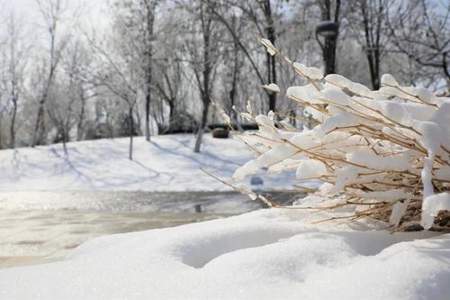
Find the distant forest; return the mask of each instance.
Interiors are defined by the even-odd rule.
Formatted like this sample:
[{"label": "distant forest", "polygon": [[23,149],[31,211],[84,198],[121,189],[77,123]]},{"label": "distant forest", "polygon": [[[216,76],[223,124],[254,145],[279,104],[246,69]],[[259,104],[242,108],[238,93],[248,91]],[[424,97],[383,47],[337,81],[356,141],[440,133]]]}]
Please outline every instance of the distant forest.
[{"label": "distant forest", "polygon": [[[107,9],[109,16],[107,30],[78,26],[80,9],[69,8],[67,0],[35,0],[35,9],[39,16],[39,26],[21,17],[20,13],[0,8],[0,149],[102,138],[143,135],[150,141],[152,135],[183,132],[197,133],[200,146],[203,131],[210,125],[223,123],[223,111],[229,116],[234,124],[246,123],[238,113],[249,109],[256,113],[275,112],[280,119],[287,118],[294,126],[301,127],[305,116],[301,107],[286,98],[283,90],[289,86],[304,84],[285,63],[266,53],[260,39],[267,39],[292,60],[311,66],[322,67],[326,73],[337,73],[378,90],[382,73],[391,73],[403,84],[425,86],[439,93],[448,93],[450,77],[450,4],[446,1],[408,0],[401,1],[385,0],[290,0],[111,0]],[[275,82],[281,89],[281,94],[260,87]]]}]

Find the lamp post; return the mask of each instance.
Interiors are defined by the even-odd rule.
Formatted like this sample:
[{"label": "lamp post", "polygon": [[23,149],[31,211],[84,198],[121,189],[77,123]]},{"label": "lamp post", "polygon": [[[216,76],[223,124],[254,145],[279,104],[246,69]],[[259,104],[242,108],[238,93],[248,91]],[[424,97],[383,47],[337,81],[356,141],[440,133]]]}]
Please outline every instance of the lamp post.
[{"label": "lamp post", "polygon": [[[323,21],[316,26],[315,35],[316,39],[320,46],[322,51],[325,68],[325,75],[335,73],[336,47],[339,30],[339,25],[335,22],[326,20],[328,21]],[[322,36],[323,40],[320,40]]]}]

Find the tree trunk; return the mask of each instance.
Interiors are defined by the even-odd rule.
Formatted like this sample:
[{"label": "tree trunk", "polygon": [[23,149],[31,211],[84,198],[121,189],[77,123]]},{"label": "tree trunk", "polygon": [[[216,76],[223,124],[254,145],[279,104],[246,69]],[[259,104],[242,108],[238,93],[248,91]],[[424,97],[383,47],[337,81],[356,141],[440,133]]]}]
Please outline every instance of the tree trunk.
[{"label": "tree trunk", "polygon": [[134,128],[133,109],[133,107],[130,107],[129,110],[129,139],[130,137],[129,144],[129,160],[133,160],[133,144]]},{"label": "tree trunk", "polygon": [[168,103],[169,107],[169,131],[171,131],[173,126],[175,111],[175,99],[171,99]]},{"label": "tree trunk", "polygon": [[206,126],[209,109],[209,101],[204,101],[204,105],[200,127],[198,131],[195,145],[194,152],[199,154],[201,146],[204,130]]},{"label": "tree trunk", "polygon": [[147,141],[151,141],[151,128],[150,119],[151,111],[150,113],[151,105],[151,98],[152,76],[152,72],[153,54],[152,41],[154,33],[154,25],[155,15],[156,1],[151,0],[144,2],[146,11],[146,30],[145,41],[146,47],[145,51],[146,63],[145,69],[146,77],[146,83],[145,118],[145,136]]},{"label": "tree trunk", "polygon": [[[237,112],[235,108],[237,92],[237,86],[239,79],[240,66],[239,55],[239,46],[235,39],[233,42],[233,68],[232,83],[231,88],[229,94],[230,104],[230,108],[229,112],[232,122],[232,123],[236,124],[237,128],[241,131],[241,128],[239,123],[238,118]],[[236,26],[236,21],[234,16],[232,24],[233,28],[237,31]]]},{"label": "tree trunk", "polygon": [[147,141],[150,141],[151,139],[150,120],[150,105],[151,101],[150,88],[147,88],[145,106],[145,137]]},{"label": "tree trunk", "polygon": [[15,127],[17,112],[17,98],[15,97],[13,97],[13,108],[11,121],[10,128],[10,148],[15,149],[16,141]]},{"label": "tree trunk", "polygon": [[45,129],[44,114],[44,110],[45,100],[41,100],[39,104],[38,112],[34,130],[33,132],[32,145],[30,146],[34,147],[38,144],[42,144]]},{"label": "tree trunk", "polygon": [[82,95],[81,102],[81,107],[79,119],[77,126],[77,141],[81,141],[83,138],[84,125],[85,113],[85,107],[86,101],[84,97]]},{"label": "tree trunk", "polygon": [[[36,121],[35,128],[33,134],[32,147],[35,147],[37,143],[42,143],[44,139],[45,131],[45,123],[44,116],[45,110],[44,112],[46,102],[48,97],[55,73],[56,64],[52,65],[47,80],[46,86],[39,103],[39,107]],[[53,60],[54,54],[53,55],[54,48],[53,44],[54,42],[52,39],[51,55],[50,62],[53,64]]]},{"label": "tree trunk", "polygon": [[[270,0],[266,0],[265,7],[265,13],[267,25],[266,30],[267,37],[270,42],[275,46],[276,39],[276,35],[274,25]],[[277,79],[276,64],[275,57],[267,53],[267,69],[268,83],[272,83],[277,84]],[[276,108],[277,94],[275,93],[269,93],[269,111],[275,112]]]},{"label": "tree trunk", "polygon": [[[380,38],[381,24],[382,20],[380,19],[383,12],[383,8],[382,3],[378,3],[378,7],[373,7],[374,4],[370,4],[366,1],[360,1],[361,9],[361,13],[363,20],[365,38],[366,56],[368,61],[371,81],[374,90],[378,90],[380,87],[380,55],[379,44]],[[377,10],[376,24],[370,16],[374,10]]]},{"label": "tree trunk", "polygon": [[209,108],[211,101],[211,86],[212,88],[211,75],[213,66],[213,62],[211,60],[211,38],[213,22],[209,9],[206,18],[203,10],[204,8],[202,4],[201,9],[202,30],[203,36],[203,47],[202,76],[202,80],[199,80],[200,76],[196,75],[199,86],[202,101],[203,105],[202,118],[195,145],[194,150],[195,153],[199,153],[200,151],[202,141],[203,133],[207,123]]},{"label": "tree trunk", "polygon": [[379,68],[379,59],[377,59],[375,55],[376,55],[375,51],[369,49],[367,53],[367,58],[369,65],[370,74],[372,86],[374,90],[378,90],[380,87]]},{"label": "tree trunk", "polygon": [[67,141],[68,141],[67,132],[64,124],[62,130],[62,136],[63,134],[62,139],[64,155],[67,156],[68,156]]}]

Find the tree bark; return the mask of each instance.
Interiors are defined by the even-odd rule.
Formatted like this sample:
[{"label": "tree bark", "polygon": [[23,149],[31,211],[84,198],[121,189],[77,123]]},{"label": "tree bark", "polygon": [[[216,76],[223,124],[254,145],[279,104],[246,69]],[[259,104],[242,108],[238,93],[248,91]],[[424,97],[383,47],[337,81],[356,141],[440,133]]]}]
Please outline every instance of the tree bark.
[{"label": "tree bark", "polygon": [[201,149],[202,140],[205,127],[206,127],[208,114],[209,112],[209,107],[210,103],[208,102],[204,102],[204,107],[203,109],[201,122],[197,135],[194,151],[195,153],[199,153]]},{"label": "tree bark", "polygon": [[211,76],[213,69],[213,63],[211,60],[211,37],[213,25],[212,16],[207,2],[205,7],[202,2],[200,10],[200,15],[202,27],[203,43],[202,74],[202,79],[200,79],[199,72],[195,71],[203,104],[202,118],[195,145],[194,150],[196,153],[200,152],[201,145],[202,141],[203,133],[207,123],[208,114],[211,101]]},{"label": "tree bark", "polygon": [[149,91],[147,91],[145,105],[145,137],[147,141],[150,141],[151,139],[150,120],[150,110],[151,96]]},{"label": "tree bark", "polygon": [[15,128],[17,112],[17,99],[14,95],[12,102],[13,102],[13,108],[11,121],[10,128],[10,148],[15,149],[16,143],[16,135]]},{"label": "tree bark", "polygon": [[[380,87],[380,48],[381,26],[383,10],[383,4],[380,0],[375,8],[373,3],[369,4],[367,0],[361,0],[360,4],[364,30],[365,40],[366,56],[368,61],[371,81],[372,86],[374,90],[378,90]],[[375,19],[373,16],[374,12],[376,15]]]},{"label": "tree bark", "polygon": [[129,108],[129,160],[133,160],[133,145],[134,127],[133,108],[131,105]]},{"label": "tree bark", "polygon": [[[266,28],[266,32],[268,40],[274,45],[276,41],[276,37],[272,12],[271,4],[270,0],[266,0],[264,7],[264,12],[267,24]],[[275,56],[273,56],[268,53],[266,54],[267,62],[267,77],[268,83],[272,83],[277,84],[277,77]],[[277,94],[273,92],[269,94],[269,111],[275,112],[276,108]]]},{"label": "tree bark", "polygon": [[77,126],[77,141],[81,141],[83,138],[84,124],[85,114],[85,110],[86,100],[83,95],[81,99],[81,105],[80,114]]},{"label": "tree bark", "polygon": [[68,140],[68,134],[66,130],[65,125],[63,125],[62,132],[62,136],[63,150],[66,157],[68,154],[67,144]]},{"label": "tree bark", "polygon": [[151,95],[153,63],[152,42],[154,31],[155,9],[156,4],[155,0],[148,0],[144,2],[145,6],[146,31],[145,38],[145,43],[146,47],[144,55],[145,55],[146,61],[145,71],[146,77],[145,87],[146,91],[145,100],[145,136],[147,141],[151,141],[151,127],[150,123],[151,107]]},{"label": "tree bark", "polygon": [[32,144],[31,146],[34,147],[38,144],[40,144],[43,142],[45,129],[44,114],[44,110],[45,100],[41,99],[38,110],[37,117],[33,133]]},{"label": "tree bark", "polygon": [[[45,122],[44,117],[45,109],[45,105],[49,95],[51,87],[52,87],[58,63],[57,54],[58,51],[62,51],[62,48],[56,49],[56,41],[57,27],[59,20],[60,6],[59,8],[59,1],[56,9],[57,9],[56,13],[51,12],[48,20],[46,21],[50,22],[49,33],[50,43],[49,58],[48,62],[49,66],[49,71],[39,104],[38,112],[33,135],[32,146],[33,147],[38,143],[42,143],[44,139],[45,131]],[[47,18],[46,14],[42,13],[44,17]]]}]

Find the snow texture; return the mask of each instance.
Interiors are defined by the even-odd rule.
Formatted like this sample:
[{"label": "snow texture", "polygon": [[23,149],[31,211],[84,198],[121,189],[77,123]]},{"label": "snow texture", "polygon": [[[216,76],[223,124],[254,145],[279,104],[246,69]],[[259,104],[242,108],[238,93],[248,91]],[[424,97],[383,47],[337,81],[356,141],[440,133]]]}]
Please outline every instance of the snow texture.
[{"label": "snow texture", "polygon": [[[450,235],[435,236],[430,232],[393,234],[383,231],[373,231],[373,226],[360,224],[353,227],[335,224],[317,226],[311,224],[311,214],[295,210],[272,209],[258,211],[236,217],[170,228],[101,237],[83,244],[65,261],[50,264],[0,270],[0,298],[20,300],[55,299],[234,299],[314,299],[416,300],[423,299],[446,300],[450,297]],[[326,215],[314,214],[314,218],[326,218]]]},{"label": "snow texture", "polygon": [[309,78],[313,80],[319,80],[323,78],[323,73],[320,69],[313,67],[308,67],[300,63],[294,62],[293,65],[294,69],[302,75]]},{"label": "snow texture", "polygon": [[[282,123],[274,124],[273,119],[260,115],[254,118],[261,126],[261,130],[246,142],[260,152],[260,156],[245,164],[235,172],[235,177],[241,179],[262,168],[267,168],[280,172],[297,168],[297,179],[319,178],[334,185],[329,191],[329,197],[345,191],[350,199],[355,194],[359,200],[369,200],[360,205],[370,205],[370,200],[377,200],[381,194],[384,201],[392,208],[391,223],[398,225],[411,202],[417,203],[421,198],[426,199],[434,194],[435,186],[441,191],[449,191],[450,183],[450,98],[435,95],[423,88],[401,86],[391,74],[382,75],[380,90],[373,91],[340,75],[332,74],[325,77],[316,68],[310,68],[298,63],[293,63],[294,70],[308,81],[307,85],[290,87],[287,91],[287,96],[305,108],[304,112],[315,120],[315,128],[298,133],[293,128],[283,128]],[[422,201],[429,207],[423,207],[422,224],[429,229],[438,210],[442,210],[447,206],[438,201]]]},{"label": "snow texture", "polygon": [[280,88],[278,87],[279,86],[273,83],[271,83],[267,85],[263,85],[263,88],[271,92],[278,93],[280,92]]},{"label": "snow texture", "polygon": [[[201,154],[193,153],[194,135],[170,135],[153,137],[151,143],[147,142],[141,137],[134,139],[134,161],[128,159],[128,138],[77,142],[68,144],[68,156],[64,154],[63,148],[61,144],[32,148],[20,148],[16,150],[0,150],[0,191],[29,191],[80,190],[121,191],[215,191],[230,190],[230,188],[205,173],[202,169],[220,177],[229,178],[237,168],[253,157],[252,153],[242,142],[231,139],[214,139],[209,135],[205,135]],[[295,178],[295,172],[281,176],[270,176],[261,171],[259,175],[263,178],[264,184],[260,189],[289,189]]]}]

